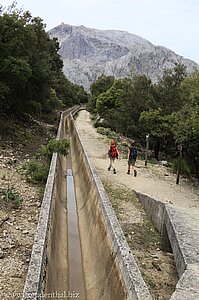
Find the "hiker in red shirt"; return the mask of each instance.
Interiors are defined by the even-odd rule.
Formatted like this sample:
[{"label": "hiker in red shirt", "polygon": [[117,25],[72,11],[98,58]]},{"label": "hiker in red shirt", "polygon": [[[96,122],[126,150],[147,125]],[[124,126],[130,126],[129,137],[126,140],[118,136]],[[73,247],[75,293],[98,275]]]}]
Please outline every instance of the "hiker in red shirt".
[{"label": "hiker in red shirt", "polygon": [[113,173],[116,174],[116,170],[114,166],[114,162],[116,157],[118,160],[118,154],[119,154],[114,141],[111,141],[111,143],[108,153],[108,155],[110,159],[110,164],[108,168],[108,171],[110,171],[112,167],[113,170]]}]

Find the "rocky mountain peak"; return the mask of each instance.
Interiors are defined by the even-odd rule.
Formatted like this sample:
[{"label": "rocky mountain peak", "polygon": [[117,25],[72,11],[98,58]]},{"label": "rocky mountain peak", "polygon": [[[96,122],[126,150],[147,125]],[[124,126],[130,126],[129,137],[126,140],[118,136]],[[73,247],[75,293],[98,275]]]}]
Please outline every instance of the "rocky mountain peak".
[{"label": "rocky mountain peak", "polygon": [[73,82],[84,86],[87,91],[91,83],[103,74],[108,76],[112,75],[118,78],[126,77],[133,73],[138,74],[146,74],[155,82],[160,78],[165,68],[170,69],[174,67],[176,63],[181,63],[187,66],[187,71],[190,73],[199,68],[198,64],[195,62],[185,58],[166,48],[161,46],[155,46],[149,41],[137,35],[129,33],[125,31],[113,30],[102,30],[84,27],[85,26],[75,26],[62,23],[62,24],[50,30],[49,33],[50,37],[55,37],[58,39],[60,46],[60,54],[64,64],[64,73],[69,80]]}]

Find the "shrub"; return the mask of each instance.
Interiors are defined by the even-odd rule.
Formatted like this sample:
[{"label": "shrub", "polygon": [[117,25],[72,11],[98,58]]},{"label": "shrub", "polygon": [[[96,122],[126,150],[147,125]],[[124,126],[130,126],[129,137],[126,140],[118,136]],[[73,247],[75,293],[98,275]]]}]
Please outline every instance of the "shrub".
[{"label": "shrub", "polygon": [[23,200],[23,199],[20,195],[20,194],[16,192],[13,186],[9,186],[6,188],[1,188],[0,191],[1,198],[7,203],[9,203],[15,208],[19,208],[19,207],[21,204]]},{"label": "shrub", "polygon": [[111,132],[110,128],[98,127],[97,130],[97,132],[103,135],[109,136]]},{"label": "shrub", "polygon": [[151,158],[147,160],[148,162],[149,163],[154,165],[158,164],[158,160],[155,159],[155,158]]},{"label": "shrub", "polygon": [[70,145],[70,141],[67,139],[58,140],[54,139],[52,139],[46,144],[48,145],[41,145],[36,155],[36,158],[32,160],[25,164],[24,168],[25,168],[27,172],[26,174],[28,178],[29,181],[37,182],[41,183],[45,183],[47,180],[49,170],[50,162],[52,155],[55,152],[65,156],[68,154],[69,149]]},{"label": "shrub", "polygon": [[47,179],[49,170],[49,164],[45,163],[41,163],[41,162],[35,159],[36,160],[32,160],[27,163],[26,162],[25,168],[27,172],[26,174],[29,180],[35,182],[45,183]]},{"label": "shrub", "polygon": [[48,145],[42,145],[40,146],[36,156],[38,158],[46,157],[49,161],[51,158],[53,153],[58,153],[65,156],[69,153],[68,152],[70,145],[70,141],[67,139],[58,140],[54,139],[52,139],[46,144]]},{"label": "shrub", "polygon": [[183,158],[179,160],[179,163],[178,161],[178,159],[174,159],[171,164],[172,171],[175,173],[177,173],[178,166],[178,162],[179,164],[180,172],[180,173],[185,175],[190,176],[191,172],[190,168],[189,168],[188,164],[185,159],[183,159]]}]

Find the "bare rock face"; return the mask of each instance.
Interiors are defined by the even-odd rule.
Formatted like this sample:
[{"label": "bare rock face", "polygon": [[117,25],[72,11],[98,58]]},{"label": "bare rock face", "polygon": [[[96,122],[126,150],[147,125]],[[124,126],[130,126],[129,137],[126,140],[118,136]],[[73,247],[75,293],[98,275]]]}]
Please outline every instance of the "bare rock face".
[{"label": "bare rock face", "polygon": [[150,42],[138,36],[124,31],[112,30],[100,30],[89,28],[82,26],[73,26],[62,23],[62,24],[50,30],[49,32],[50,38],[55,37],[58,39],[60,47],[60,54],[64,64],[64,73],[69,80],[73,82],[84,86],[87,91],[91,83],[96,80],[99,76],[103,74],[107,76],[112,75],[117,78],[123,78],[135,74],[145,74],[149,76],[153,82],[157,82],[162,75],[164,69],[172,69],[176,63],[180,63],[186,65],[188,74],[199,68],[198,64],[195,62],[185,58],[162,46],[155,46]]}]

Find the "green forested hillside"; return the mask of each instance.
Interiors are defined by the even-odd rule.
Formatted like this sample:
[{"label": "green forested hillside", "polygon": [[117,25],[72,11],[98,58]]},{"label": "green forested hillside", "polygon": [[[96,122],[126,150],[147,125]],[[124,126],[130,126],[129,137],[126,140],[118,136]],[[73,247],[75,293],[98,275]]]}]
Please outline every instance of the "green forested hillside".
[{"label": "green forested hillside", "polygon": [[172,70],[165,70],[163,77],[158,83],[154,84],[145,75],[135,76],[133,78],[117,79],[110,77],[103,76],[93,83],[90,88],[91,96],[88,105],[88,109],[100,119],[100,126],[108,127],[117,132],[119,132],[128,137],[136,139],[144,147],[146,135],[149,134],[150,138],[150,147],[154,152],[154,156],[158,161],[160,152],[167,159],[175,159],[179,153],[176,150],[178,145],[182,145],[184,162],[191,173],[199,174],[199,77],[199,73],[197,73],[187,76],[185,66],[179,64]]},{"label": "green forested hillside", "polygon": [[62,72],[63,64],[58,53],[59,45],[55,39],[50,39],[45,30],[45,26],[39,17],[33,18],[30,12],[24,12],[16,8],[16,4],[14,2],[11,7],[7,8],[0,7],[0,114],[19,116],[24,113],[29,113],[34,116],[52,112],[54,110],[70,106],[87,101],[87,95],[82,86],[75,85],[65,78]]}]

